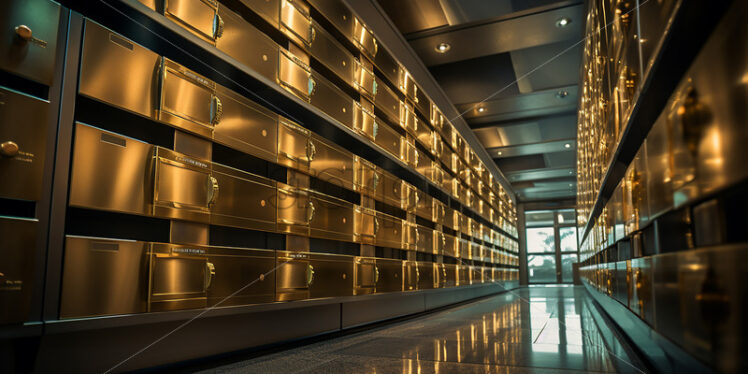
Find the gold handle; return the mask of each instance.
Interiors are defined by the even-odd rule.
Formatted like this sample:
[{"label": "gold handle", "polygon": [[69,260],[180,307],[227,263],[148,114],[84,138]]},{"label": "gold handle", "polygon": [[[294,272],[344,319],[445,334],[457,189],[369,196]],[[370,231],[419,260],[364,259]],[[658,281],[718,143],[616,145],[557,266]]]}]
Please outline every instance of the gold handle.
[{"label": "gold handle", "polygon": [[2,143],[0,143],[0,155],[4,156],[5,157],[13,157],[17,155],[19,151],[19,147],[16,142],[10,141],[6,141]]},{"label": "gold handle", "polygon": [[378,283],[379,277],[379,271],[377,266],[374,267],[375,273],[375,282],[374,282],[375,284]]},{"label": "gold handle", "polygon": [[217,14],[216,14],[214,18],[214,23],[213,27],[214,35],[214,39],[218,39],[223,35],[224,31],[224,22],[221,16]]},{"label": "gold handle", "polygon": [[687,147],[694,159],[698,157],[698,149],[700,142],[703,137],[703,132],[711,120],[711,113],[708,107],[701,103],[697,92],[693,87],[689,87],[683,103],[679,108],[677,112],[679,116],[683,135]]},{"label": "gold handle", "polygon": [[310,98],[314,93],[316,88],[316,82],[313,77],[310,76],[308,80],[307,94]]},{"label": "gold handle", "polygon": [[314,217],[315,215],[316,209],[313,202],[311,201],[310,200],[307,204],[307,223],[310,223]]},{"label": "gold handle", "polygon": [[14,29],[16,36],[21,40],[25,42],[31,40],[33,36],[33,32],[32,32],[31,28],[26,25],[19,25],[14,28]]},{"label": "gold handle", "polygon": [[210,206],[214,204],[218,196],[219,190],[219,186],[218,181],[215,177],[211,176],[209,176],[208,181],[208,196],[207,205]]},{"label": "gold handle", "polygon": [[380,227],[379,223],[378,218],[375,217],[374,220],[374,235],[377,235],[378,232]]},{"label": "gold handle", "polygon": [[213,95],[211,102],[211,124],[215,126],[219,124],[222,118],[223,112],[222,102],[219,97]]},{"label": "gold handle", "polygon": [[377,187],[380,179],[379,174],[375,172],[374,175],[373,179],[374,181],[372,186],[372,190],[376,190]]},{"label": "gold handle", "polygon": [[306,154],[308,161],[313,161],[316,154],[316,147],[311,139],[307,139],[307,142],[305,150],[306,150]]},{"label": "gold handle", "polygon": [[213,277],[215,276],[216,272],[215,266],[214,264],[210,262],[206,262],[205,276],[204,285],[204,291],[208,290],[212,283]]},{"label": "gold handle", "polygon": [[313,25],[313,24],[310,23],[309,30],[309,34],[308,39],[309,39],[308,43],[311,44],[312,44],[316,37],[316,31]]},{"label": "gold handle", "polygon": [[307,272],[306,276],[307,276],[306,280],[307,282],[307,286],[309,286],[313,283],[314,279],[314,274],[315,274],[313,266],[310,263],[307,268]]}]

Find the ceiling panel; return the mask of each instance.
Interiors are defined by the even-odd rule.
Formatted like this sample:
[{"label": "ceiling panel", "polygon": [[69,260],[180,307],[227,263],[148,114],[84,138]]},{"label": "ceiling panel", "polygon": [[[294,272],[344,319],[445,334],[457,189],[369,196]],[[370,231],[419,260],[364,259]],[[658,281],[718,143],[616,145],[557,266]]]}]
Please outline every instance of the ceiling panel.
[{"label": "ceiling panel", "polygon": [[[583,5],[579,4],[527,15],[474,25],[462,25],[446,29],[427,36],[411,39],[409,43],[427,66],[433,66],[485,56],[570,40],[578,41],[582,33],[582,24],[581,19]],[[567,18],[573,21],[567,26],[561,29],[555,25],[560,18]],[[436,48],[441,43],[448,43],[451,47],[447,53],[439,53]]]},{"label": "ceiling panel", "polygon": [[567,151],[572,149],[575,143],[575,139],[565,139],[517,145],[502,147],[491,148],[487,147],[487,151],[494,157],[509,157],[534,154],[543,154],[553,152]]},{"label": "ceiling panel", "polygon": [[495,94],[499,90],[506,88],[494,97],[500,98],[513,96],[520,93],[515,82],[516,79],[510,55],[505,53],[482,57],[456,63],[443,65],[430,68],[431,72],[453,103],[462,103],[482,101]]},{"label": "ceiling panel", "polygon": [[512,183],[519,182],[541,180],[552,179],[557,178],[572,177],[576,175],[575,168],[564,168],[552,169],[548,168],[548,169],[525,171],[521,171],[513,173],[508,173],[507,177]]},{"label": "ceiling panel", "polygon": [[508,14],[538,7],[545,6],[559,2],[559,0],[455,0],[439,0],[452,25],[477,21],[504,16]]},{"label": "ceiling panel", "polygon": [[543,155],[529,155],[527,156],[522,156],[503,158],[495,160],[500,169],[504,172],[509,173],[516,171],[528,169],[541,169],[546,167],[545,161]]},{"label": "ceiling panel", "polygon": [[515,72],[517,76],[520,93],[528,93],[536,91],[545,90],[563,86],[576,85],[580,75],[572,73],[578,71],[581,61],[583,43],[576,40],[568,41],[518,50],[510,52]]},{"label": "ceiling panel", "polygon": [[576,152],[572,150],[568,151],[548,153],[544,154],[545,160],[545,164],[549,167],[554,168],[567,167],[571,167],[575,166],[576,162]]},{"label": "ceiling panel", "polygon": [[413,1],[391,0],[379,0],[379,4],[383,7],[400,31],[405,34],[449,25],[448,21],[443,10],[439,0],[423,0]]},{"label": "ceiling panel", "polygon": [[[483,102],[476,100],[472,102],[457,102],[457,108],[471,125],[476,124],[489,124],[499,121],[507,121],[541,115],[547,116],[552,115],[567,115],[576,113],[577,103],[578,85],[560,87],[554,89],[506,97],[493,97]],[[513,92],[518,93],[519,89],[515,84]]]}]

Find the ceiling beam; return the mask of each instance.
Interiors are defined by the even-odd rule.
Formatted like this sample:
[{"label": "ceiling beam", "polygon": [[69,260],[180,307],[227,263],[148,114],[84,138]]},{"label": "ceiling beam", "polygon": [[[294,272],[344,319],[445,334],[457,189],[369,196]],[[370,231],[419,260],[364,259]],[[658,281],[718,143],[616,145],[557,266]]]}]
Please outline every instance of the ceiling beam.
[{"label": "ceiling beam", "polygon": [[[426,66],[433,66],[518,50],[548,44],[572,40],[576,41],[581,38],[584,21],[582,16],[584,4],[576,4],[498,21],[473,25],[465,25],[448,30],[440,31],[435,34],[409,40],[410,44],[423,61]],[[451,47],[447,53],[440,53],[435,47],[442,43],[448,43]],[[565,27],[557,27],[556,22],[563,17],[573,21]]]},{"label": "ceiling beam", "polygon": [[506,157],[521,156],[525,155],[540,154],[555,152],[571,151],[575,149],[576,143],[576,138],[569,138],[567,139],[558,139],[533,143],[522,144],[499,147],[492,147],[487,149],[494,159]]}]

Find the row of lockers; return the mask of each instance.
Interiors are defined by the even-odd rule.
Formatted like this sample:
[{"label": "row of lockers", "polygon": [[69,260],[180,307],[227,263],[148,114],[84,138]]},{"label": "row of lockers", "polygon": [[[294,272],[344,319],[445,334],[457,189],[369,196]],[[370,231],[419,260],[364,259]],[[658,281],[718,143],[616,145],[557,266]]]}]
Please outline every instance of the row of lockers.
[{"label": "row of lockers", "polygon": [[[748,158],[748,153],[743,145],[748,134],[744,126],[745,106],[740,94],[746,71],[732,68],[736,57],[744,55],[744,41],[748,39],[748,29],[734,16],[724,18],[712,34],[671,96],[665,108],[653,125],[647,136],[581,248],[583,260],[617,242],[628,238],[652,224],[656,218],[680,208],[688,209],[685,229],[693,222],[695,233],[686,247],[721,244],[742,236],[729,233],[728,227],[743,221],[742,214],[729,205],[741,206],[739,194],[726,200],[719,196],[722,192],[743,182],[747,175],[743,166]],[[736,4],[731,11],[735,14],[746,15],[746,9]],[[644,252],[653,254],[655,249],[645,248]]]},{"label": "row of lockers", "polygon": [[[70,206],[188,221],[360,243],[470,259],[516,263],[516,241],[469,218],[452,209],[450,216],[441,214],[431,215],[436,210],[429,206],[425,208],[427,218],[454,230],[457,236],[407,221],[403,219],[307,188],[295,186],[153,145],[114,133],[79,123],[75,128],[72,170],[69,202]],[[405,197],[413,212],[418,212],[419,203]],[[473,236],[473,241],[466,240],[464,236]]]},{"label": "row of lockers", "polygon": [[61,318],[132,313],[251,304],[328,297],[336,297],[464,286],[473,284],[494,283],[510,289],[517,280],[517,269],[459,264],[445,264],[317,253],[197,246],[113,240],[68,236],[66,242],[67,252],[62,291]]},{"label": "row of lockers", "polygon": [[[410,75],[387,51],[342,2],[325,0],[309,2],[281,0],[267,1],[245,0],[231,8],[217,2],[208,3],[190,0],[178,1],[171,0],[162,5],[157,1],[144,1],[148,6],[202,38],[243,65],[285,88],[409,165],[476,211],[480,211],[478,204],[464,194],[476,195],[492,205],[491,194],[508,208],[501,208],[493,204],[506,217],[514,221],[513,203],[501,185],[497,183],[465,141],[414,81]],[[280,46],[248,21],[248,13],[258,15],[290,40],[287,48]],[[311,67],[311,58],[322,64],[349,87],[342,89]],[[459,192],[460,187],[448,186],[452,179],[444,169],[451,171],[471,192]],[[333,30],[323,28],[320,22],[332,24]],[[348,94],[350,88],[356,91],[357,98]],[[415,146],[418,141],[428,154]],[[315,21],[313,14],[325,19]]]}]

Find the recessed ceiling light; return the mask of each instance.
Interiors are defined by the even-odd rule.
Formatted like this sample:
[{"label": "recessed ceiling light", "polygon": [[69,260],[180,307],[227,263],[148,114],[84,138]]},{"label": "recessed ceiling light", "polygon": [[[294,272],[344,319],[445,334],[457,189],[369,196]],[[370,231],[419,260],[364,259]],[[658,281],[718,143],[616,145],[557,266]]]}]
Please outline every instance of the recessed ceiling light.
[{"label": "recessed ceiling light", "polygon": [[568,149],[569,148],[571,147],[570,143],[567,143],[563,146]]},{"label": "recessed ceiling light", "polygon": [[564,17],[562,17],[556,21],[556,26],[560,28],[563,28],[567,26],[572,22],[570,18]]},{"label": "recessed ceiling light", "polygon": [[451,49],[451,45],[447,43],[439,43],[435,48],[435,50],[439,53],[445,53]]},{"label": "recessed ceiling light", "polygon": [[498,151],[498,155],[501,156],[502,155],[502,151]]},{"label": "recessed ceiling light", "polygon": [[556,93],[556,96],[561,99],[566,98],[568,95],[569,94],[568,91],[564,90],[561,90]]},{"label": "recessed ceiling light", "polygon": [[486,108],[482,106],[481,106],[477,108],[477,111],[480,113],[482,113],[486,111]]}]

